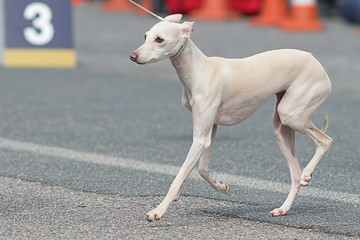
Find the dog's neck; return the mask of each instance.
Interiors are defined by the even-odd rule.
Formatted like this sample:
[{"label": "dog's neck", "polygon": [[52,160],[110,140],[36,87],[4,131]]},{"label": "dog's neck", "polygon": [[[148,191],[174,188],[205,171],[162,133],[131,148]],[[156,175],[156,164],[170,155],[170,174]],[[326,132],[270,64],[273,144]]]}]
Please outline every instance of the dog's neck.
[{"label": "dog's neck", "polygon": [[175,69],[180,80],[187,91],[191,92],[195,69],[202,69],[198,66],[206,61],[201,60],[207,57],[204,55],[198,47],[194,44],[189,37],[184,44],[174,56],[170,58],[170,60]]},{"label": "dog's neck", "polygon": [[170,57],[172,58],[176,58],[181,54],[184,49],[186,42],[182,45],[181,46],[174,56]]}]

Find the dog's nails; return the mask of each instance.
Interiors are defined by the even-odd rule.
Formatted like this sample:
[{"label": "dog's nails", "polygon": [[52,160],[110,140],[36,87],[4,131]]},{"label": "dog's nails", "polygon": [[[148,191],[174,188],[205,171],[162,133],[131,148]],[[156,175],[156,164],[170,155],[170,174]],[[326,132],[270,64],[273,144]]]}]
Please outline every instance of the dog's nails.
[{"label": "dog's nails", "polygon": [[154,219],[150,218],[150,214],[146,214],[146,219],[150,222],[154,221]]}]

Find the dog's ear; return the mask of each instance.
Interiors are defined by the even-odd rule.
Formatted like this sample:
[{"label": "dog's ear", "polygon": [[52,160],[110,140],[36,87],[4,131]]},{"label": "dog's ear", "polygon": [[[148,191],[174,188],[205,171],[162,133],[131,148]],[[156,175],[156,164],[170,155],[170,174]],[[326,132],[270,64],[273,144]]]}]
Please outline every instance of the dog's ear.
[{"label": "dog's ear", "polygon": [[189,37],[187,38],[191,37],[194,31],[193,28],[194,22],[190,22],[186,21],[182,24],[181,29],[182,27],[182,32],[184,37]]},{"label": "dog's ear", "polygon": [[169,22],[179,23],[182,17],[182,15],[180,14],[172,14],[174,15],[170,15],[164,18],[165,21],[171,21]]}]

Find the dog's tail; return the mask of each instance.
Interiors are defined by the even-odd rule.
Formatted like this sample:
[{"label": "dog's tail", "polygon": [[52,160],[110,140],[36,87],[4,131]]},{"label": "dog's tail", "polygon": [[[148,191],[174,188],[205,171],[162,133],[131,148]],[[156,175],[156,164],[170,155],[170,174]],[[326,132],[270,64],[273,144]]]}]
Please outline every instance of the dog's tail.
[{"label": "dog's tail", "polygon": [[325,116],[324,122],[323,126],[321,130],[324,134],[325,133],[328,127],[328,116]]}]

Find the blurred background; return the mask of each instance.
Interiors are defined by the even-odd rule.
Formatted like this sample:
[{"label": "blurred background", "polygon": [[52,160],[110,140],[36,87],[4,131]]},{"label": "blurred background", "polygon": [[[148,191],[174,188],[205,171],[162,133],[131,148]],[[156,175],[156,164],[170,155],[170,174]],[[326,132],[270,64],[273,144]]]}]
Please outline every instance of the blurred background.
[{"label": "blurred background", "polygon": [[[240,12],[245,15],[249,16],[259,14],[265,5],[276,5],[286,4],[289,9],[295,4],[305,5],[310,3],[315,4],[318,9],[319,14],[323,17],[341,17],[350,22],[355,23],[360,23],[359,3],[360,4],[358,0],[332,0],[302,1],[282,0],[280,1],[276,0],[272,1],[266,0],[227,0],[222,4],[217,5],[227,5],[229,9],[232,9]],[[216,1],[198,0],[137,0],[136,2],[146,7],[154,12],[166,14],[171,13],[175,13],[188,14],[197,9],[199,9],[205,5]],[[113,10],[127,10],[132,7],[127,3],[121,3],[122,0],[109,1],[107,0],[73,0],[72,2],[75,6],[90,3],[104,3],[103,7],[109,10],[111,9],[110,4]],[[211,12],[207,18],[211,18]],[[277,8],[275,6],[271,8]]]}]

